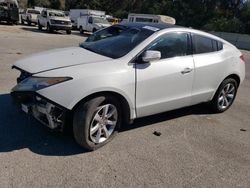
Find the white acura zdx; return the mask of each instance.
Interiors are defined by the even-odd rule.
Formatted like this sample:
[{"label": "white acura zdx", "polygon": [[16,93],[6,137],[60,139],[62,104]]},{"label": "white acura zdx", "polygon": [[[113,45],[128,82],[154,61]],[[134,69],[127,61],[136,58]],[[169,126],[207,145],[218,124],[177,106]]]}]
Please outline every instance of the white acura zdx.
[{"label": "white acura zdx", "polygon": [[42,123],[53,129],[65,130],[67,125],[71,125],[75,139],[80,145],[89,150],[94,150],[110,141],[122,125],[138,118],[208,101],[215,112],[224,112],[231,106],[236,96],[237,90],[245,76],[245,67],[244,58],[241,53],[236,47],[220,38],[204,32],[172,25],[128,23],[109,27],[95,33],[77,47],[58,49],[36,54],[16,62],[13,67],[21,71],[20,75],[17,79],[18,84],[11,91],[13,98],[25,112],[31,114]]}]

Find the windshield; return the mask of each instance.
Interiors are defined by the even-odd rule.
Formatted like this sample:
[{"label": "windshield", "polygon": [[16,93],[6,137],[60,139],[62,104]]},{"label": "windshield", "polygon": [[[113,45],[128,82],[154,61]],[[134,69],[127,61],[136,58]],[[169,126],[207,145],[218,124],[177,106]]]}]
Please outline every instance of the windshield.
[{"label": "windshield", "polygon": [[62,12],[49,12],[49,16],[60,17],[65,17],[65,14]]},{"label": "windshield", "polygon": [[89,37],[85,42],[80,45],[81,47],[93,52],[112,58],[119,58],[125,55],[133,49],[144,40],[154,33],[154,31],[142,28],[141,29],[135,28],[131,28],[123,26],[114,26],[107,28],[100,31]]},{"label": "windshield", "polygon": [[41,13],[37,10],[29,10],[26,12],[33,14],[39,14]]},{"label": "windshield", "polygon": [[93,17],[93,23],[100,23],[105,24],[109,24],[109,23],[106,19],[99,17]]}]

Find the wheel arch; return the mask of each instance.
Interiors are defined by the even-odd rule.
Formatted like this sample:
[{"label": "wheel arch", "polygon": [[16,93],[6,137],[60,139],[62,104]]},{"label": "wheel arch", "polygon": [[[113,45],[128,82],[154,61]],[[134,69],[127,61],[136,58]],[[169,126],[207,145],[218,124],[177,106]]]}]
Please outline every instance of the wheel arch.
[{"label": "wheel arch", "polygon": [[223,81],[229,78],[231,78],[235,80],[236,80],[237,84],[237,86],[238,88],[241,82],[240,77],[240,76],[236,74],[230,74],[230,75],[226,77]]},{"label": "wheel arch", "polygon": [[231,74],[230,74],[223,79],[219,84],[213,94],[211,99],[210,99],[211,101],[214,97],[219,88],[223,81],[229,78],[235,79],[237,83],[237,86],[238,88],[241,82],[240,77],[238,74],[234,73],[233,73]]},{"label": "wheel arch", "polygon": [[131,118],[131,107],[128,101],[124,96],[119,93],[112,91],[99,91],[101,92],[96,92],[89,95],[85,97],[75,104],[72,110],[74,112],[80,104],[84,103],[96,97],[103,96],[112,96],[116,98],[117,98],[120,103],[122,107],[123,121],[123,123],[128,124],[130,124],[132,119]]}]

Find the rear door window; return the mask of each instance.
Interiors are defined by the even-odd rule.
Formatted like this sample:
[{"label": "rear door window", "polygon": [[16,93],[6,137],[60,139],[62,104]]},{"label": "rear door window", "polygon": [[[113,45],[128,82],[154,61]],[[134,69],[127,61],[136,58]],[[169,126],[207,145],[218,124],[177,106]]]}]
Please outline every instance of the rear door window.
[{"label": "rear door window", "polygon": [[221,42],[218,41],[204,36],[194,34],[192,35],[193,47],[193,53],[196,54],[201,54],[215,52],[221,50],[222,50],[223,46]]}]

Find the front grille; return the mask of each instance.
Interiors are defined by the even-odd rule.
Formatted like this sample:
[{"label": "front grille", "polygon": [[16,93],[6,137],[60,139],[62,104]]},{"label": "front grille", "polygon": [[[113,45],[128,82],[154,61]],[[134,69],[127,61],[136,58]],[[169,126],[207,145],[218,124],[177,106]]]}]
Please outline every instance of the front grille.
[{"label": "front grille", "polygon": [[69,25],[71,23],[69,21],[65,21],[55,20],[54,21],[55,24],[64,25]]}]

